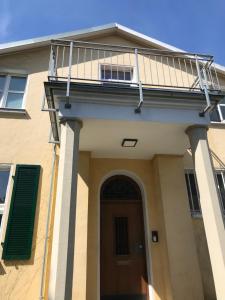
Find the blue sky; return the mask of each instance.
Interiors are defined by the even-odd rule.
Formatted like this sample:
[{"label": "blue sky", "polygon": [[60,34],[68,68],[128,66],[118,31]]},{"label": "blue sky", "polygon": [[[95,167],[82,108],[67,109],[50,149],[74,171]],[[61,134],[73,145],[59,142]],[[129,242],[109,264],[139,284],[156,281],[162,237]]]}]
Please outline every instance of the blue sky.
[{"label": "blue sky", "polygon": [[135,0],[60,0],[1,0],[0,19],[0,43],[7,42],[63,32],[100,25],[113,22],[117,22],[123,25],[187,51],[211,54],[215,56],[215,61],[220,64],[225,65],[225,0]]}]

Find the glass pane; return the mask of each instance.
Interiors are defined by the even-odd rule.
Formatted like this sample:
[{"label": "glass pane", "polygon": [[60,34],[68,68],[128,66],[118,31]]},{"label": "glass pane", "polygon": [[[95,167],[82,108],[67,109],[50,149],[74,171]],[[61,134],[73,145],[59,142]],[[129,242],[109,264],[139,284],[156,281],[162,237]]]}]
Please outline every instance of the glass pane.
[{"label": "glass pane", "polygon": [[113,70],[115,71],[112,71],[112,79],[116,80],[117,78],[117,70]]},{"label": "glass pane", "polygon": [[0,170],[0,204],[6,203],[5,202],[6,193],[9,177],[9,170]]},{"label": "glass pane", "polygon": [[225,189],[222,177],[222,174],[216,174],[218,183],[218,186],[221,198],[223,209],[224,211],[225,209]]},{"label": "glass pane", "polygon": [[104,73],[105,77],[104,79],[111,79],[111,70],[107,70],[107,68]]},{"label": "glass pane", "polygon": [[101,79],[104,80],[105,79],[104,76],[104,69],[101,69]]},{"label": "glass pane", "polygon": [[215,109],[211,112],[210,113],[210,120],[213,122],[221,122],[219,114],[217,108]]},{"label": "glass pane", "polygon": [[129,253],[129,247],[128,228],[128,218],[126,217],[115,217],[114,221],[115,223],[115,251],[116,255],[128,255]]},{"label": "glass pane", "polygon": [[119,71],[118,74],[119,79],[118,77],[119,80],[124,80],[124,72],[123,71]]},{"label": "glass pane", "polygon": [[3,90],[5,85],[6,76],[0,75],[0,90]]},{"label": "glass pane", "polygon": [[225,106],[220,105],[220,107],[222,114],[223,120],[225,120]]},{"label": "glass pane", "polygon": [[193,174],[189,174],[189,178],[191,190],[193,202],[193,204],[194,208],[193,206],[194,211],[200,211],[200,207],[199,202],[197,188],[195,179],[195,175]]},{"label": "glass pane", "polygon": [[102,187],[101,192],[101,201],[110,200],[108,201],[127,200],[141,200],[141,192],[139,186],[133,180],[128,177],[124,175],[117,175],[111,177],[107,180],[105,182]]},{"label": "glass pane", "polygon": [[125,74],[125,80],[130,81],[131,79],[131,73],[128,71],[126,71]]},{"label": "glass pane", "polygon": [[189,184],[188,179],[188,174],[185,174],[185,178],[187,189],[189,202],[190,208],[190,210],[193,210],[191,198],[191,193]]},{"label": "glass pane", "polygon": [[23,94],[19,93],[13,93],[9,92],[7,98],[6,107],[11,108],[22,108],[23,96]]},{"label": "glass pane", "polygon": [[14,77],[11,77],[10,83],[9,90],[14,91],[24,91],[25,89],[26,82],[26,78],[24,77],[18,77],[12,76]]}]

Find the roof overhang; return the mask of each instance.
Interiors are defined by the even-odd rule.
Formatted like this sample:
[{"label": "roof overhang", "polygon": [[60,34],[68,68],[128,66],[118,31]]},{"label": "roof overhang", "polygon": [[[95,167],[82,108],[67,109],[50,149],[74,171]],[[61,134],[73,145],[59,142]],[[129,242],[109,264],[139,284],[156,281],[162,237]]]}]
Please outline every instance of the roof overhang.
[{"label": "roof overhang", "polygon": [[[105,25],[87,28],[69,32],[53,35],[19,41],[2,44],[0,44],[0,54],[6,54],[24,50],[27,50],[47,46],[49,46],[52,40],[63,39],[73,40],[86,39],[93,37],[97,35],[104,35],[113,33],[117,32],[121,34],[131,38],[138,42],[143,43],[147,46],[153,47],[154,48],[161,49],[178,52],[187,52],[183,50],[178,48],[177,48],[153,38],[126,27],[117,23],[111,23]],[[218,64],[214,64],[219,73],[225,74],[225,67]]]}]

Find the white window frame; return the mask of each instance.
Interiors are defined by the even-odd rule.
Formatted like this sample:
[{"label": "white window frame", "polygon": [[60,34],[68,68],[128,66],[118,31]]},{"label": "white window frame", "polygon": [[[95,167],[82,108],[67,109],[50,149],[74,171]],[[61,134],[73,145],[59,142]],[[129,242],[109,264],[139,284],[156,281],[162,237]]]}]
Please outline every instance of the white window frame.
[{"label": "white window frame", "polygon": [[[99,66],[99,80],[104,82],[108,82],[129,83],[136,83],[136,68],[134,66],[130,65],[124,65],[105,63],[100,63]],[[127,80],[111,79],[113,78],[107,79],[102,79],[101,73],[102,69],[104,66],[111,68],[115,68],[119,70],[117,71],[123,71],[123,69],[130,69],[132,70],[131,75],[132,73],[132,77],[131,80]],[[124,72],[125,74],[125,71]]]},{"label": "white window frame", "polygon": [[[27,92],[28,80],[28,75],[24,74],[18,74],[12,73],[8,74],[4,73],[0,73],[1,76],[5,76],[6,80],[5,79],[5,84],[3,88],[3,90],[1,90],[2,94],[2,96],[0,99],[0,109],[13,110],[20,110],[25,109],[25,100]],[[6,106],[8,95],[9,92],[21,94],[23,94],[22,104],[20,108],[14,108],[6,107]],[[24,91],[9,90],[10,82],[10,81],[12,77],[21,77],[26,79],[26,82]]]},{"label": "white window frame", "polygon": [[[224,190],[225,188],[225,169],[215,169],[214,171],[215,179],[218,191],[218,193],[220,200],[220,204],[222,216],[225,218],[225,207],[223,207],[223,204],[220,191],[219,185],[216,174],[221,174],[222,176],[223,183],[224,185]],[[199,192],[198,187],[196,176],[194,169],[185,169],[185,174],[194,174],[195,182],[197,190],[198,196],[198,201],[200,209],[200,211],[196,211],[192,209],[191,209],[190,205],[189,205],[192,217],[202,217],[201,207],[200,200]],[[191,199],[190,198],[189,201],[191,200],[192,203],[192,205],[194,208],[193,203],[192,196],[191,194]],[[190,184],[189,185],[190,187]]]},{"label": "white window frame", "polygon": [[[9,171],[9,177],[7,186],[6,190],[6,194],[5,203],[1,204],[0,205],[0,213],[2,216],[2,218],[0,226],[0,238],[1,236],[2,237],[4,225],[5,220],[6,216],[5,212],[6,212],[8,205],[8,201],[10,189],[10,179],[12,175],[12,165],[8,164],[0,164],[0,171]],[[1,238],[0,239],[1,241]]]}]

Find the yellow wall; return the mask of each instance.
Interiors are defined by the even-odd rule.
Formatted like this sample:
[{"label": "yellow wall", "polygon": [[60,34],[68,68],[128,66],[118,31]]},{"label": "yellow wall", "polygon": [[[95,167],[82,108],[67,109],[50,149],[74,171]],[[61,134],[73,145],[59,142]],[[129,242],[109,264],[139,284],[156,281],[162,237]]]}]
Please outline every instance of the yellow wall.
[{"label": "yellow wall", "polygon": [[[45,230],[48,198],[50,185],[51,167],[53,145],[48,143],[48,139],[50,127],[49,117],[47,113],[43,113],[40,109],[41,103],[41,97],[43,89],[43,82],[46,78],[47,56],[47,51],[41,50],[32,52],[0,57],[0,63],[1,69],[14,70],[21,70],[29,72],[28,87],[26,101],[27,117],[17,117],[14,115],[4,115],[0,114],[0,139],[1,143],[0,152],[0,163],[19,164],[41,164],[41,173],[36,213],[34,234],[32,252],[32,258],[28,261],[21,261],[5,262],[0,259],[0,299],[38,299],[40,284],[40,278],[44,247]],[[12,178],[9,183],[12,184]]]},{"label": "yellow wall", "polygon": [[[147,228],[148,232],[147,236],[150,236],[150,231],[155,229],[159,231],[159,244],[150,243],[150,248],[149,255],[151,258],[153,278],[152,284],[156,299],[179,299],[179,295],[183,295],[183,300],[192,295],[192,299],[202,299],[201,279],[194,242],[194,238],[185,187],[184,178],[180,177],[182,162],[182,158],[168,157],[166,161],[170,163],[170,170],[157,166],[150,161],[138,160],[102,159],[91,159],[90,180],[89,214],[88,227],[88,249],[87,264],[88,268],[87,273],[87,300],[97,300],[97,296],[99,292],[99,283],[97,274],[99,275],[99,204],[100,206],[99,193],[100,187],[106,177],[110,175],[124,173],[140,180],[146,192]],[[164,193],[167,188],[167,202],[169,199],[175,203],[170,209],[170,217],[164,218],[169,213],[162,202],[162,192]],[[166,170],[174,175],[169,183],[169,178],[166,174]],[[160,183],[164,176],[164,185],[166,180],[168,184],[160,187]],[[175,193],[174,189],[169,190],[168,186],[172,188],[171,183],[178,188]],[[176,231],[177,225],[184,229],[184,232]],[[190,242],[186,248],[182,239]],[[179,208],[175,209],[178,203],[174,200],[180,201]],[[170,247],[170,259],[168,256],[168,247]],[[177,182],[177,177],[181,182],[180,186]],[[173,226],[174,218],[177,219]],[[158,176],[157,172],[162,172]],[[167,228],[172,228],[174,225],[174,230]],[[189,278],[186,282],[185,278]],[[167,206],[171,204],[167,203]]]},{"label": "yellow wall", "polygon": [[[99,197],[100,187],[103,182],[104,178],[112,172],[119,171],[117,172],[125,171],[139,178],[143,184],[146,191],[147,207],[148,217],[150,221],[151,219],[149,207],[150,196],[152,184],[150,177],[150,162],[141,160],[132,160],[98,159],[91,159],[90,180],[91,178],[90,186],[89,209],[88,234],[88,254],[87,261],[88,259],[87,282],[87,300],[97,300],[97,296],[99,292],[99,283],[98,279],[99,273],[99,251],[100,247],[99,240],[99,212],[100,202]],[[158,290],[158,286],[156,286],[156,295],[161,293]],[[152,266],[158,269],[163,269],[162,265],[161,267]],[[161,261],[160,259],[156,260],[156,264]],[[161,276],[161,281],[163,280]],[[160,285],[160,281],[158,284]],[[150,223],[149,228],[150,230]]]},{"label": "yellow wall", "polygon": [[[0,152],[0,163],[19,164],[40,164],[42,168],[40,182],[34,233],[32,257],[30,261],[18,261],[7,263],[0,260],[0,300],[10,299],[23,300],[38,299],[39,295],[41,271],[44,247],[45,230],[50,182],[53,146],[48,143],[50,126],[48,113],[41,111],[41,103],[43,92],[43,83],[47,78],[47,72],[49,60],[49,48],[41,48],[34,50],[25,51],[8,55],[0,56],[0,71],[17,72],[28,72],[28,87],[25,106],[27,113],[26,117],[9,114],[0,114],[0,139],[1,143]],[[158,229],[162,238],[159,243],[151,246],[152,265],[154,277],[153,283],[156,299],[172,299],[172,294],[167,247],[165,240],[165,227],[162,203],[154,199],[160,199],[160,192],[156,187],[157,181],[155,167],[151,161],[135,160],[91,159],[89,153],[81,153],[80,160],[78,184],[78,197],[76,239],[75,276],[81,281],[74,283],[74,298],[80,300],[97,300],[98,286],[98,258],[97,254],[99,249],[98,237],[98,194],[101,181],[104,176],[113,170],[126,170],[137,175],[141,180],[146,189],[147,209],[147,215],[149,219],[149,229]],[[225,162],[225,131],[221,129],[210,129],[209,134],[210,146],[220,160],[219,166],[224,166]],[[99,42],[118,43],[133,46],[143,46],[136,43],[116,36],[94,39]],[[53,200],[49,241],[46,278],[45,297],[48,285],[53,221],[54,221],[54,202]],[[208,263],[208,255],[201,262],[201,266]],[[202,237],[204,231],[199,229],[198,234]],[[206,278],[204,282],[211,282],[212,278]],[[57,177],[57,155],[55,175]],[[124,61],[128,64],[128,56]],[[56,190],[56,185],[54,185],[54,195]],[[86,68],[90,68],[90,63]]]}]

